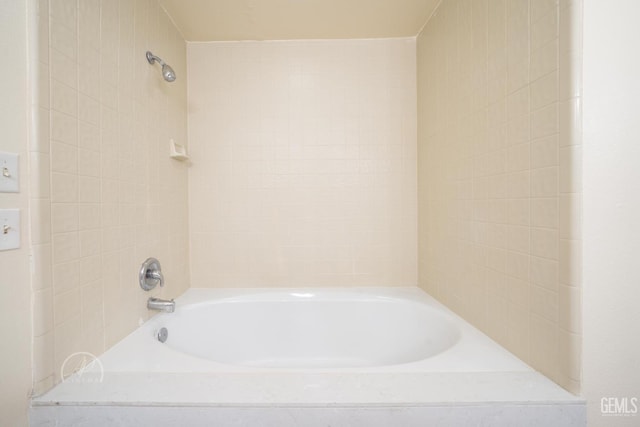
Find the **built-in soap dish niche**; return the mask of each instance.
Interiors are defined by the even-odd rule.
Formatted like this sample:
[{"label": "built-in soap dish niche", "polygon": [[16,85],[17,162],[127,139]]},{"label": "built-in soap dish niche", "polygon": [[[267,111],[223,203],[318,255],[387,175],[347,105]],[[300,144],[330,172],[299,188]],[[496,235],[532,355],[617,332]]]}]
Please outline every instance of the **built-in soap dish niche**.
[{"label": "built-in soap dish niche", "polygon": [[169,142],[170,150],[170,158],[180,161],[189,161],[190,159],[187,153],[186,146],[176,143],[172,138]]}]

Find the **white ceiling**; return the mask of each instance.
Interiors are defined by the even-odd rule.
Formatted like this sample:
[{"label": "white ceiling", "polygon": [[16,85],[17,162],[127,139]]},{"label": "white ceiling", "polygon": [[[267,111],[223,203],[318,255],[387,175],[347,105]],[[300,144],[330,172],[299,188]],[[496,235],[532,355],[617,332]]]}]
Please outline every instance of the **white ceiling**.
[{"label": "white ceiling", "polygon": [[365,38],[382,38],[416,36],[419,31],[438,4],[440,0],[159,0],[188,41],[270,40]]}]

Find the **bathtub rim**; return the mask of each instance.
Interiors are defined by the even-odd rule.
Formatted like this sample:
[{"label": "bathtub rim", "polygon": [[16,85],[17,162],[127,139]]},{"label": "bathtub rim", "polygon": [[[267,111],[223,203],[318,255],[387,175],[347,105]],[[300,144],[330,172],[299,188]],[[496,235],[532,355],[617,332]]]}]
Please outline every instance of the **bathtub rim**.
[{"label": "bathtub rim", "polygon": [[[217,299],[266,293],[280,294],[294,290],[307,292],[312,289],[324,293],[335,292],[356,295],[375,293],[383,297],[407,299],[412,303],[420,303],[427,304],[449,316],[457,323],[461,336],[456,344],[444,352],[429,358],[410,363],[373,367],[351,368],[273,368],[251,367],[220,363],[185,354],[158,342],[154,337],[164,318],[172,315],[168,313],[158,313],[108,350],[99,357],[103,364],[106,372],[187,373],[209,373],[213,372],[232,373],[358,373],[457,372],[532,372],[532,368],[421,289],[417,287],[399,286],[394,287],[314,288],[191,288],[176,299],[177,305],[194,303],[204,299]],[[474,354],[479,351],[476,358],[470,361],[468,354]]]},{"label": "bathtub rim", "polygon": [[[412,365],[407,369],[356,369],[306,372],[249,369],[223,370],[205,373],[196,370],[176,372],[154,371],[106,371],[103,384],[64,382],[32,400],[33,408],[51,406],[73,406],[77,408],[85,406],[152,407],[158,406],[239,408],[312,407],[423,407],[443,404],[448,407],[452,405],[489,404],[553,404],[584,405],[584,399],[570,393],[519,360],[518,368],[498,371],[449,371],[422,369]],[[365,288],[388,293],[423,297],[439,307],[443,305],[418,288],[404,287],[391,289]],[[186,302],[200,293],[227,295],[229,290],[202,289],[182,295]],[[122,340],[119,344],[143,330],[144,325]],[[252,289],[233,290],[233,293],[253,293]],[[443,307],[455,317],[460,317]]]}]

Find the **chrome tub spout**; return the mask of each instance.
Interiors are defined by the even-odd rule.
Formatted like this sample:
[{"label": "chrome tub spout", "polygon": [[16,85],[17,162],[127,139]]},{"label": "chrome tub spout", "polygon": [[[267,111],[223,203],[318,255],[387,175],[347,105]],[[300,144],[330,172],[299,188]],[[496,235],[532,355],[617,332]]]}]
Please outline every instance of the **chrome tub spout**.
[{"label": "chrome tub spout", "polygon": [[151,310],[155,310],[164,312],[171,313],[175,311],[175,302],[173,299],[169,300],[164,300],[159,298],[149,297],[147,304],[147,308]]}]

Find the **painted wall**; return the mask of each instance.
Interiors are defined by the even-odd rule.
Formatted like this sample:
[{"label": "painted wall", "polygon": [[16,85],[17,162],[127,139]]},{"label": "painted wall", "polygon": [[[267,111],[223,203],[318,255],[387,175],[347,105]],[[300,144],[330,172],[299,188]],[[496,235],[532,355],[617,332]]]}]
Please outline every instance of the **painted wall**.
[{"label": "painted wall", "polygon": [[528,363],[571,391],[580,391],[580,272],[581,149],[579,105],[580,99],[579,63],[580,5],[578,1],[506,0],[444,1],[418,37],[419,259],[419,285]]},{"label": "painted wall", "polygon": [[[60,369],[65,359],[75,352],[84,351],[98,355],[129,333],[152,314],[145,308],[148,296],[176,297],[189,287],[188,255],[187,166],[169,158],[169,138],[186,144],[186,46],[184,40],[156,1],[104,0],[39,0],[39,32],[40,134],[32,149],[32,204],[34,208],[34,339],[36,393],[43,392],[60,379]],[[160,259],[166,280],[165,288],[146,293],[138,286],[138,271],[141,263],[150,256]],[[151,66],[144,57],[149,49],[167,61],[176,71],[178,79],[170,84],[163,80],[158,65]]]},{"label": "painted wall", "polygon": [[588,426],[636,426],[640,424],[640,414],[626,417],[616,416],[604,416],[601,412],[601,398],[640,399],[640,372],[636,366],[640,356],[640,312],[637,305],[640,300],[640,275],[637,258],[640,253],[640,231],[637,226],[640,215],[640,169],[637,164],[640,157],[640,121],[637,116],[640,109],[640,60],[637,54],[638,28],[636,17],[640,15],[640,2],[629,0],[603,3],[597,0],[584,0],[584,7],[584,301],[584,394],[588,401]]},{"label": "painted wall", "polygon": [[286,286],[416,285],[416,204],[415,39],[322,41],[197,43],[188,44],[190,149],[193,163],[189,173],[192,284],[199,287]]},{"label": "painted wall", "polygon": [[3,134],[0,144],[0,151],[12,152],[20,154],[20,193],[0,193],[0,208],[21,208],[21,230],[22,244],[20,250],[0,251],[0,340],[2,347],[0,354],[0,425],[20,427],[27,426],[27,409],[29,393],[31,389],[31,292],[29,280],[29,243],[28,156],[28,77],[27,2],[18,2],[11,0],[0,0],[0,55],[8,65],[3,70],[0,80],[0,128]]}]

